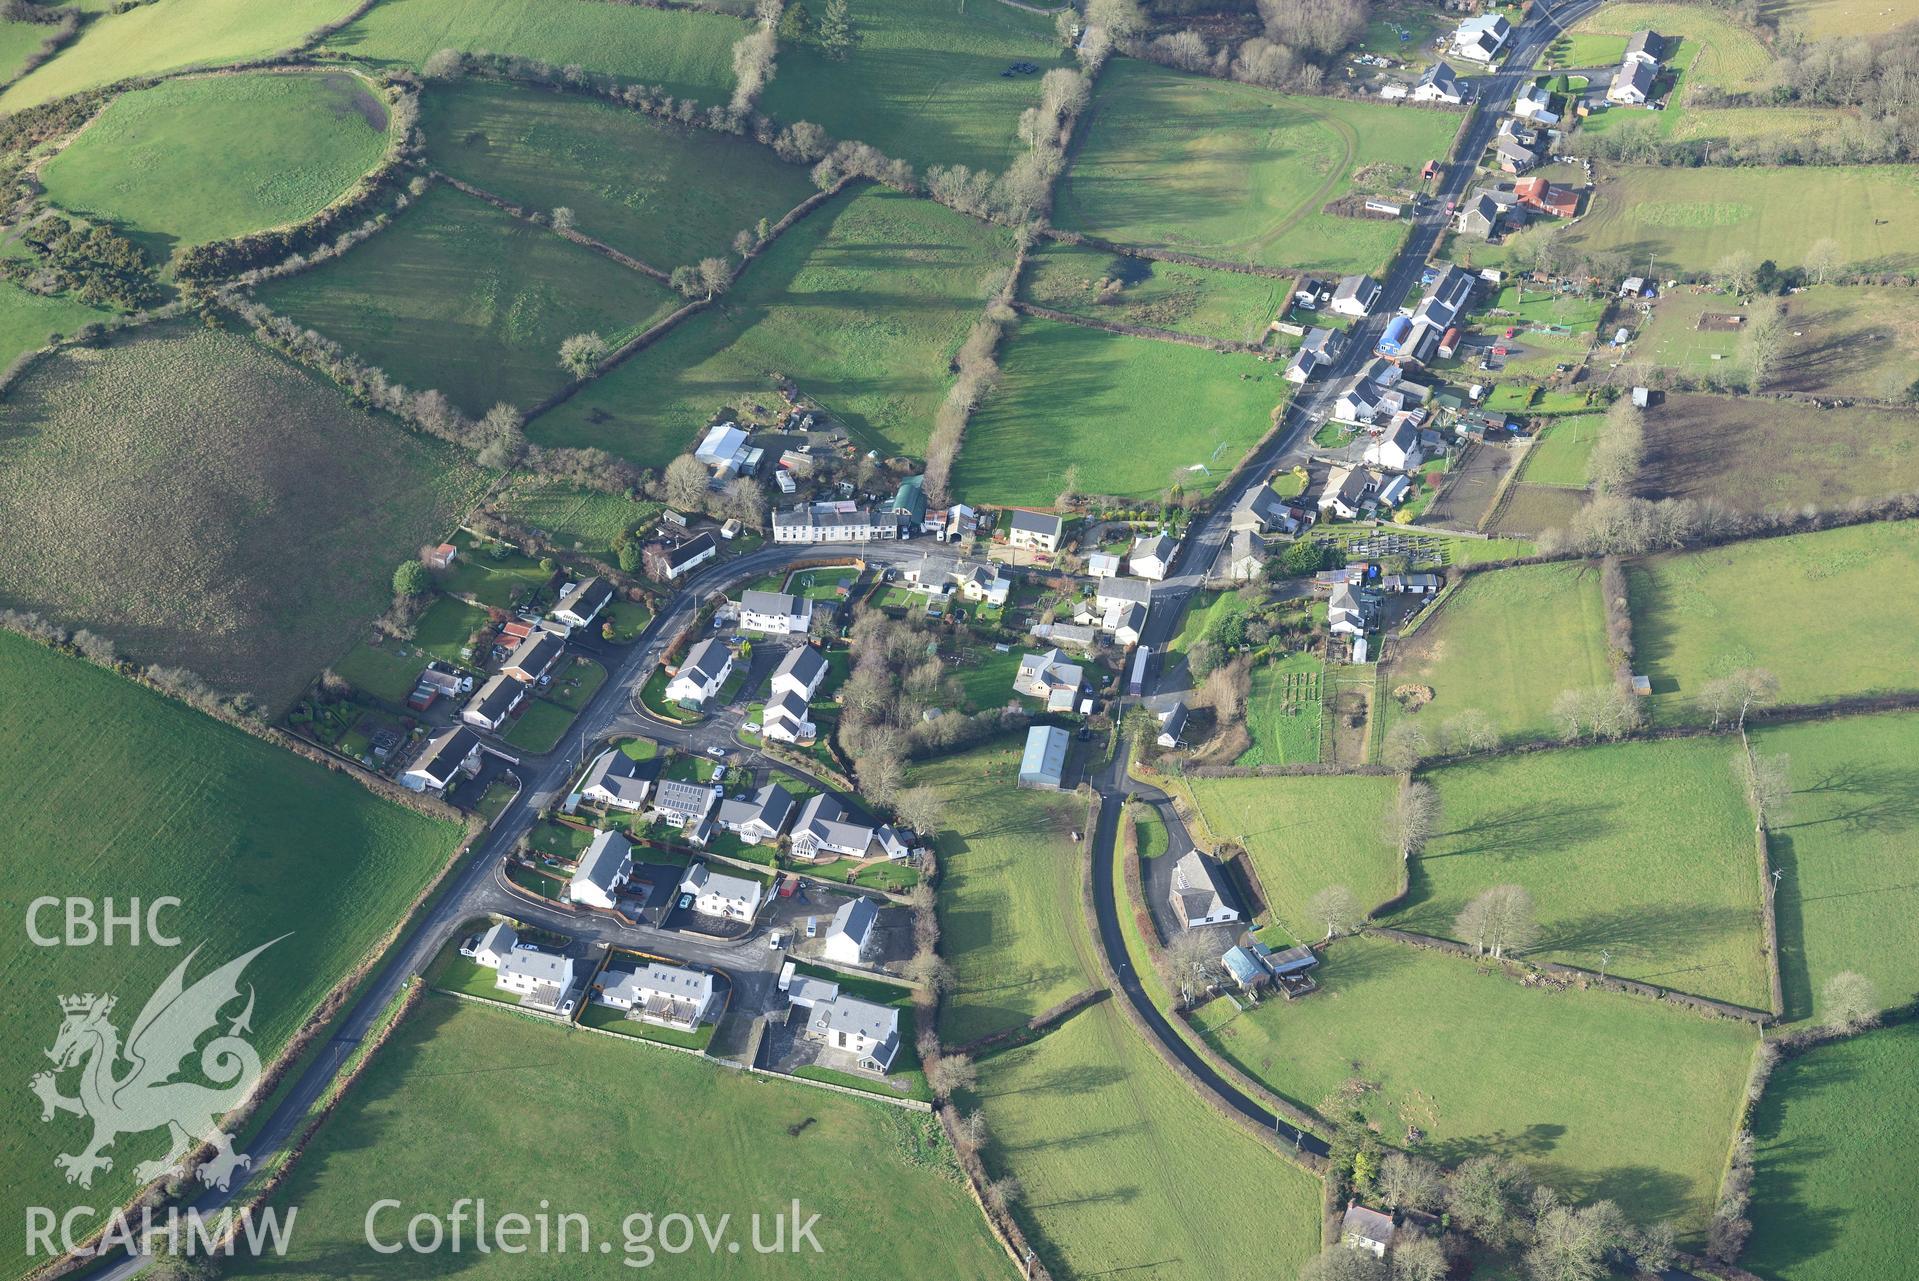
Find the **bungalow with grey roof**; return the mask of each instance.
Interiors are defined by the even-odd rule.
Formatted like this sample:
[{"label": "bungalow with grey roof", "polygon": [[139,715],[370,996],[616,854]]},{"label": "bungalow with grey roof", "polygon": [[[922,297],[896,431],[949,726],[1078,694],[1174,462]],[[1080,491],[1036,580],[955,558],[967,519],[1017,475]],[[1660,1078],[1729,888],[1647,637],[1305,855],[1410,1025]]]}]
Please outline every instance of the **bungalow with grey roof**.
[{"label": "bungalow with grey roof", "polygon": [[1607,90],[1606,97],[1609,102],[1622,105],[1644,105],[1653,94],[1658,71],[1657,63],[1627,58],[1616,71]]},{"label": "bungalow with grey roof", "polygon": [[450,730],[429,741],[419,756],[401,777],[402,783],[413,791],[441,794],[462,775],[475,775],[479,770],[480,740],[471,728],[461,726]]},{"label": "bungalow with grey roof", "polygon": [[1175,915],[1183,927],[1188,929],[1240,920],[1240,914],[1225,897],[1218,875],[1208,860],[1198,850],[1190,850],[1175,863],[1170,891],[1170,902]]},{"label": "bungalow with grey roof", "polygon": [[1338,314],[1358,318],[1368,315],[1377,303],[1383,289],[1368,273],[1344,276],[1333,293],[1330,309]]},{"label": "bungalow with grey roof", "polygon": [[1178,747],[1183,740],[1184,731],[1189,717],[1189,710],[1183,701],[1176,701],[1168,708],[1159,714],[1158,718],[1160,726],[1156,741],[1160,747],[1169,749]]},{"label": "bungalow with grey roof", "polygon": [[463,708],[460,718],[468,725],[491,731],[497,730],[519,705],[526,695],[528,685],[504,673],[497,673],[484,683]]},{"label": "bungalow with grey roof", "polygon": [[660,820],[680,829],[699,824],[714,808],[716,789],[714,785],[667,779],[658,783],[653,801],[654,812]]},{"label": "bungalow with grey roof", "polygon": [[1391,1244],[1394,1232],[1393,1220],[1388,1214],[1360,1205],[1355,1201],[1350,1201],[1341,1224],[1341,1243],[1351,1249],[1371,1254],[1376,1258],[1384,1258]]},{"label": "bungalow with grey roof", "polygon": [[550,617],[570,627],[589,627],[615,595],[613,584],[598,576],[592,576],[571,585],[564,590]]},{"label": "bungalow with grey roof", "polygon": [[1468,89],[1457,77],[1450,65],[1442,60],[1434,64],[1423,73],[1410,95],[1415,102],[1438,102],[1456,105],[1462,103],[1467,95]]},{"label": "bungalow with grey roof", "polygon": [[1024,654],[1013,682],[1013,690],[1019,694],[1044,700],[1049,710],[1071,711],[1076,709],[1079,692],[1084,682],[1083,668],[1077,665],[1066,662],[1058,648],[1053,648],[1039,654]]},{"label": "bungalow with grey roof", "polygon": [[672,548],[660,542],[650,544],[643,550],[643,567],[647,576],[659,582],[673,582],[700,564],[717,557],[719,549],[718,544],[710,532],[704,532]]},{"label": "bungalow with grey roof", "polygon": [[829,793],[817,793],[805,802],[796,821],[791,840],[791,851],[794,857],[813,861],[833,856],[865,857],[875,842],[878,827],[855,812],[836,796]]},{"label": "bungalow with grey roof", "polygon": [[497,969],[501,961],[518,946],[517,932],[510,922],[499,920],[482,933],[475,946],[471,958],[475,963],[484,967]]},{"label": "bungalow with grey roof", "polygon": [[534,630],[513,651],[502,665],[501,672],[526,684],[536,684],[546,677],[564,653],[565,642],[559,635],[543,630]]},{"label": "bungalow with grey roof", "polygon": [[716,822],[722,829],[734,833],[751,844],[774,844],[794,816],[798,803],[791,793],[775,783],[768,783],[746,796],[722,799],[717,809]]},{"label": "bungalow with grey roof", "polygon": [[658,757],[642,762],[636,761],[617,748],[609,748],[597,758],[584,776],[580,790],[582,798],[608,807],[636,813],[643,808],[660,769]]}]

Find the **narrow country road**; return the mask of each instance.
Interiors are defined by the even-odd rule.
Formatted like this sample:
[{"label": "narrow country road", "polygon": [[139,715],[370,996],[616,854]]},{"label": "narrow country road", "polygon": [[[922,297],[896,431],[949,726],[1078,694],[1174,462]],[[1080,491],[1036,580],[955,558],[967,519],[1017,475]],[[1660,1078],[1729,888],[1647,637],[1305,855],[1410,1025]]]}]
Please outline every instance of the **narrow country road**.
[{"label": "narrow country road", "polygon": [[[1209,512],[1192,525],[1177,554],[1173,573],[1157,588],[1142,642],[1159,654],[1179,630],[1185,609],[1217,561],[1227,539],[1232,510],[1244,495],[1278,469],[1308,432],[1327,417],[1339,383],[1368,360],[1387,321],[1418,285],[1420,275],[1446,226],[1445,202],[1459,200],[1472,182],[1479,157],[1491,143],[1500,117],[1558,30],[1599,7],[1601,0],[1581,0],[1555,9],[1540,3],[1515,35],[1511,54],[1502,70],[1474,80],[1475,102],[1459,159],[1442,172],[1431,205],[1417,216],[1405,245],[1385,275],[1380,308],[1353,326],[1344,356],[1330,373],[1306,385],[1289,409],[1281,429],[1240,472],[1230,487],[1216,495]],[[1113,758],[1094,781],[1103,803],[1089,851],[1098,941],[1128,1000],[1166,1051],[1241,1114],[1311,1152],[1324,1155],[1327,1145],[1314,1135],[1300,1133],[1225,1078],[1177,1032],[1149,998],[1135,972],[1121,929],[1113,867],[1120,814],[1126,794],[1139,789],[1127,776],[1128,745],[1123,733],[1117,739]],[[1152,674],[1139,702],[1160,708],[1182,687],[1183,671],[1177,667]],[[1168,825],[1175,847],[1190,846],[1190,836],[1181,825]],[[1112,714],[1123,722],[1125,701]]]}]

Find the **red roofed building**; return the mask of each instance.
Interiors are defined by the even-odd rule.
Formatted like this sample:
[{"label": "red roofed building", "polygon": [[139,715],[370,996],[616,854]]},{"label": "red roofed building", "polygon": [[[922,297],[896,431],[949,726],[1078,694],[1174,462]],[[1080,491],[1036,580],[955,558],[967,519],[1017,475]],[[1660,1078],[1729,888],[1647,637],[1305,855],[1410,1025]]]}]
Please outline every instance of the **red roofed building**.
[{"label": "red roofed building", "polygon": [[1553,186],[1544,177],[1532,176],[1519,179],[1514,185],[1514,193],[1521,204],[1558,217],[1571,217],[1577,212],[1579,193],[1570,189]]}]

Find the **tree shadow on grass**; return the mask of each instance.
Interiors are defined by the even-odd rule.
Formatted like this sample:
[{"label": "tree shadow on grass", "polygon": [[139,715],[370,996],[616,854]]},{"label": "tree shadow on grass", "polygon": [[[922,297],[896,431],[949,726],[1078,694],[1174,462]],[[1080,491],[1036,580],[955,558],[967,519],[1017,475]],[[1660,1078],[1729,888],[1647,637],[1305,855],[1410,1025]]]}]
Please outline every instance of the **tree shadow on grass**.
[{"label": "tree shadow on grass", "polygon": [[1421,854],[1420,861],[1471,856],[1489,856],[1506,859],[1552,852],[1570,853],[1574,848],[1606,837],[1614,827],[1607,816],[1617,807],[1604,801],[1570,805],[1546,801],[1528,801],[1489,811],[1473,823],[1435,838],[1444,847]]},{"label": "tree shadow on grass", "polygon": [[1615,960],[1650,957],[1669,958],[1733,934],[1753,932],[1758,925],[1751,912],[1740,908],[1676,905],[1637,905],[1589,913],[1543,924],[1541,935],[1531,951],[1535,954],[1612,952]]}]

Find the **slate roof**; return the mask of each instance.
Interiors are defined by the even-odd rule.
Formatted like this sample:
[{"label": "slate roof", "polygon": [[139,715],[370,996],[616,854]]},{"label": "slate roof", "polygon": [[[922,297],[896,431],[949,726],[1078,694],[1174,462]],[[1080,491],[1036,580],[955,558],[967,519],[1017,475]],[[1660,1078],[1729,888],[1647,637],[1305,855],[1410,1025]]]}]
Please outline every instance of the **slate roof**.
[{"label": "slate roof", "polygon": [[589,617],[614,596],[615,590],[611,583],[598,576],[592,576],[574,585],[572,589],[563,596],[555,607],[555,612],[570,611],[582,617]]},{"label": "slate roof", "polygon": [[808,686],[813,686],[827,669],[828,663],[822,653],[808,644],[791,649],[774,672],[775,678],[783,675],[790,676]]}]

